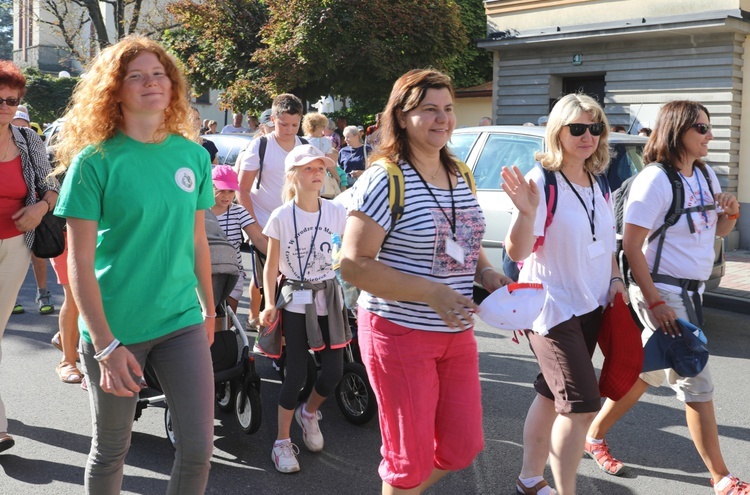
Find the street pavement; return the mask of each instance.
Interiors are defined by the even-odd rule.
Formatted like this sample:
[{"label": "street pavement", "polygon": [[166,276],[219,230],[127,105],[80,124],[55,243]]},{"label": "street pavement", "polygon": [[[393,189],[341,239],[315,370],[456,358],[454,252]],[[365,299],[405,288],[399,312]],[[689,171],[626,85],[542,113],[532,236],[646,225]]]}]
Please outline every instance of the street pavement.
[{"label": "street pavement", "polygon": [[[12,316],[3,339],[3,360],[0,369],[0,388],[10,421],[9,432],[16,437],[16,446],[0,456],[0,495],[82,494],[84,469],[89,448],[91,427],[88,396],[79,386],[60,383],[54,370],[61,354],[48,342],[56,330],[57,314],[42,316],[36,310],[34,281],[30,270],[19,297],[27,313]],[[278,376],[266,358],[258,357],[258,371],[262,378],[263,421],[258,434],[244,435],[232,415],[216,412],[214,454],[207,493],[224,495],[245,494],[380,494],[378,471],[380,436],[376,419],[361,427],[346,422],[333,399],[323,405],[321,427],[327,443],[323,454],[307,453],[298,426],[292,427],[292,438],[300,447],[301,473],[286,476],[275,471],[269,455],[276,428],[276,400],[280,385]],[[604,475],[589,458],[581,460],[578,485],[580,494],[625,494],[710,495],[707,470],[691,442],[684,418],[684,408],[667,388],[650,389],[636,407],[608,434],[613,453],[629,465],[628,473],[620,478]],[[512,494],[521,463],[523,421],[534,394],[531,384],[538,368],[525,340],[515,345],[508,334],[497,332],[480,322],[475,329],[479,344],[486,448],[470,468],[448,476],[427,493],[436,494]],[[733,473],[750,480],[750,428],[745,397],[750,391],[746,377],[750,371],[750,330],[747,315],[707,308],[705,329],[712,353],[710,361],[716,384],[716,409],[723,452]],[[148,408],[134,426],[132,443],[124,471],[123,494],[164,494],[174,453],[165,435],[163,409]],[[62,293],[50,268],[49,279],[55,305],[59,308]],[[595,362],[598,369],[603,361],[597,350]],[[241,317],[246,316],[247,306],[241,307]]]}]

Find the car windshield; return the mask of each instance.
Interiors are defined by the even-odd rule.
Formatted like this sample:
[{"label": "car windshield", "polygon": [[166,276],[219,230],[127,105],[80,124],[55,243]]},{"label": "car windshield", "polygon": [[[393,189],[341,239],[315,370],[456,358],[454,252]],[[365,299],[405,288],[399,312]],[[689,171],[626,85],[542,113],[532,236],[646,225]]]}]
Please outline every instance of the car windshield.
[{"label": "car windshield", "polygon": [[500,189],[502,182],[501,172],[503,167],[517,166],[524,175],[535,165],[535,152],[543,150],[543,140],[539,137],[521,135],[506,133],[493,133],[488,138],[477,161],[474,171],[475,180],[479,189]]},{"label": "car windshield", "polygon": [[213,141],[218,150],[217,157],[218,164],[234,166],[240,152],[249,144],[251,140],[243,137],[227,135],[204,135],[202,138]]},{"label": "car windshield", "polygon": [[607,171],[607,176],[610,187],[612,191],[619,189],[623,182],[643,169],[643,145],[638,143],[618,143],[612,145],[610,150],[611,156],[609,165]]}]

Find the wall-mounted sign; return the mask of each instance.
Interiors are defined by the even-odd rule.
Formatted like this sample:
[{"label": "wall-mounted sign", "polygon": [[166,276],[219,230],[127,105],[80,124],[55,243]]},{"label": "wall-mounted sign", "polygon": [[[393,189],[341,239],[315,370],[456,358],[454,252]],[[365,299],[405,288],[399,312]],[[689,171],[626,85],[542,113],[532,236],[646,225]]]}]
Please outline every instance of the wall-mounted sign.
[{"label": "wall-mounted sign", "polygon": [[582,64],[582,54],[574,54],[572,58],[572,65],[577,66]]}]

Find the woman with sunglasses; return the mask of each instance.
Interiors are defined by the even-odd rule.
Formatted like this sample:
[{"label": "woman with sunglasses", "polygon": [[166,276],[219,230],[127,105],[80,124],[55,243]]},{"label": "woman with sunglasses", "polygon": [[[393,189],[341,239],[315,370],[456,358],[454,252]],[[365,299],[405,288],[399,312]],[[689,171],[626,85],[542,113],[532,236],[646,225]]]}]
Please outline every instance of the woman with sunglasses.
[{"label": "woman with sunglasses", "polygon": [[[597,379],[591,359],[597,343],[603,306],[612,302],[616,293],[627,294],[614,256],[615,240],[613,207],[607,191],[603,191],[595,176],[602,173],[609,161],[608,137],[609,127],[605,114],[596,101],[585,95],[570,94],[562,98],[551,111],[546,128],[547,152],[538,152],[535,158],[540,164],[523,177],[518,167],[502,169],[503,188],[517,207],[506,241],[508,255],[515,261],[525,260],[519,276],[519,281],[544,283],[549,293],[548,301],[527,335],[541,371],[533,385],[537,393],[527,415],[523,436],[524,444],[523,465],[515,487],[518,494],[547,495],[555,493],[542,477],[548,456],[556,488],[560,495],[576,494],[576,473],[584,444],[586,431],[601,405]],[[545,174],[541,167],[555,174],[558,198],[554,221],[547,218],[547,206],[544,197]]]},{"label": "woman with sunglasses", "polygon": [[[739,204],[733,194],[722,192],[715,173],[700,159],[708,154],[708,144],[713,138],[708,110],[701,104],[690,101],[672,101],[660,110],[653,133],[644,151],[644,163],[657,162],[677,170],[684,185],[684,208],[697,210],[684,213],[665,234],[659,265],[655,271],[657,242],[644,242],[662,225],[672,200],[672,189],[667,175],[659,167],[649,166],[634,179],[625,211],[623,245],[635,282],[629,289],[630,297],[644,327],[643,343],[658,329],[673,335],[678,334],[675,318],[687,320],[698,326],[702,326],[700,302],[694,303],[694,291],[683,293],[682,287],[673,284],[679,281],[696,282],[698,294],[703,291],[703,283],[710,275],[714,260],[714,238],[731,232],[739,215]],[[711,475],[711,482],[717,495],[750,495],[750,486],[731,474],[721,453],[713,401],[714,387],[708,363],[696,377],[681,377],[673,369],[659,370],[643,373],[628,394],[618,401],[607,400],[589,429],[586,450],[608,474],[620,474],[624,467],[622,462],[612,457],[604,440],[605,434],[639,399],[649,386],[660,386],[666,382],[676,393],[678,399],[685,402],[687,425],[694,443]]]},{"label": "woman with sunglasses", "polygon": [[[9,61],[0,61],[0,346],[6,326],[29,266],[31,250],[35,237],[35,230],[46,213],[55,206],[59,187],[56,181],[47,179],[51,171],[44,145],[38,135],[30,129],[18,127],[11,124],[22,97],[26,91],[26,79],[17,67]],[[8,424],[4,406],[0,398],[0,453],[14,446],[14,439],[7,434]]]}]

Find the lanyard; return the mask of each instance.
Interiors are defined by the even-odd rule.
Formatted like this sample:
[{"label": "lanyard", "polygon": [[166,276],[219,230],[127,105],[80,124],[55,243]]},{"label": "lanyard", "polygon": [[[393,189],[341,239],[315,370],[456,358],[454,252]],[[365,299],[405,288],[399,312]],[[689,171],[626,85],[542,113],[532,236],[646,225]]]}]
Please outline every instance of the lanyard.
[{"label": "lanyard", "polygon": [[456,210],[453,192],[452,182],[449,175],[449,189],[451,201],[452,221],[448,216],[435,195],[432,189],[419,172],[416,167],[412,166],[413,169],[417,174],[423,183],[450,225],[453,241],[456,241]]},{"label": "lanyard", "polygon": [[[696,177],[698,184],[700,204],[701,204],[701,212],[704,219],[706,223],[706,228],[709,228],[708,224],[709,222],[705,206],[702,189],[700,177],[695,174],[695,166],[693,166],[693,176]],[[695,194],[690,184],[681,172],[678,172],[680,176],[687,186],[693,196]]]},{"label": "lanyard", "polygon": [[560,169],[560,173],[571,188],[581,204],[583,206],[590,224],[590,227],[593,241],[596,241],[595,232],[595,196],[596,196],[592,178],[590,173],[587,173],[592,191],[592,211],[590,216],[587,208],[585,202],[576,189],[573,185]]},{"label": "lanyard", "polygon": [[322,205],[319,200],[319,211],[316,226],[313,234],[309,252],[308,253],[304,268],[303,270],[301,259],[301,253],[298,241],[299,232],[298,232],[296,218],[296,206],[294,202],[292,203],[293,211],[293,218],[295,234],[295,242],[300,273],[300,280],[304,282],[305,273],[309,263],[311,254],[315,248],[315,243],[322,214]]}]

